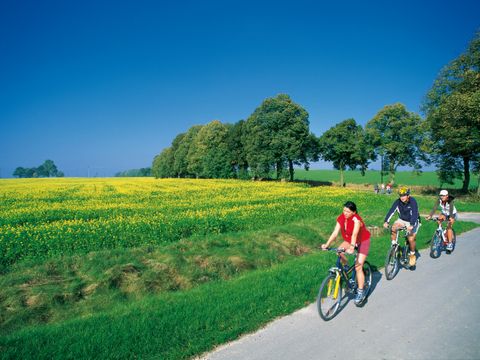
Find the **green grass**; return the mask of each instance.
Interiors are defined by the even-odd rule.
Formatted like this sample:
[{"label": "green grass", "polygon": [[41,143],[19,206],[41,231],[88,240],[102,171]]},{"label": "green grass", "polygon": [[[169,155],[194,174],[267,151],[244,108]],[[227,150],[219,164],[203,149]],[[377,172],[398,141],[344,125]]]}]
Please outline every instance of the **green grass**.
[{"label": "green grass", "polygon": [[[11,334],[0,337],[0,356],[5,359],[88,358],[143,358],[176,359],[188,358],[211,349],[216,345],[238,338],[242,334],[253,331],[275,318],[292,312],[314,301],[318,287],[329,266],[334,263],[335,255],[313,249],[309,252],[298,256],[291,256],[283,262],[264,268],[245,272],[227,281],[216,280],[182,291],[168,292],[118,303],[109,309],[78,317],[68,321],[26,327]],[[382,267],[389,243],[387,234],[373,239],[368,261],[375,267]],[[297,226],[307,230],[294,232],[299,241],[311,242],[312,231],[324,234],[330,232],[316,222],[304,222]],[[432,221],[423,225],[416,241],[419,249],[425,247],[436,226]],[[457,233],[473,228],[474,224],[457,222],[456,227]],[[428,266],[430,258],[420,260],[418,266]],[[224,235],[219,235],[210,240],[217,241]]]},{"label": "green grass", "polygon": [[[345,200],[354,200],[367,224],[381,226],[385,214],[396,196],[376,195],[369,191],[326,187],[316,188],[295,185],[269,196],[272,183],[256,184],[266,196],[260,212],[250,213],[248,218],[240,220],[255,225],[243,227],[237,232],[185,234],[180,240],[159,245],[154,243],[131,248],[110,249],[42,258],[28,257],[15,263],[0,278],[0,358],[40,359],[45,358],[150,358],[169,359],[188,358],[260,327],[276,317],[291,313],[314,300],[319,285],[335,258],[334,254],[319,251],[317,246],[329,236]],[[376,267],[382,267],[389,243],[387,234],[373,239],[368,261]],[[425,247],[435,227],[434,222],[424,222],[418,237],[418,249]],[[480,211],[478,198],[458,198],[456,204],[459,211]],[[428,213],[436,196],[414,191],[422,213]],[[457,233],[474,228],[475,224],[456,222]],[[217,219],[220,226],[223,221],[239,221],[234,215],[230,218]],[[232,198],[217,193],[222,202]],[[428,258],[420,261],[419,266],[428,266]],[[50,233],[45,235],[52,241],[59,240]],[[275,201],[282,206],[268,207]],[[134,189],[139,183],[129,183]],[[20,213],[15,219],[23,221]],[[238,216],[246,215],[241,210]]]},{"label": "green grass", "polygon": [[[395,177],[395,183],[400,184],[414,186],[419,186],[438,187],[441,185],[435,171],[427,171],[417,174],[411,171],[397,171]],[[307,171],[302,169],[295,169],[295,179],[300,180],[309,180],[329,183],[338,184],[340,180],[340,172],[337,170],[311,170]],[[381,176],[380,171],[370,170],[366,171],[365,176],[362,176],[360,171],[353,171],[349,170],[344,172],[344,179],[347,184],[368,184],[372,185],[372,191],[375,183],[381,184]],[[453,185],[445,184],[446,187],[452,189],[461,189],[463,181],[456,179]],[[472,175],[469,188],[472,190],[476,189],[478,185],[478,177]],[[388,175],[383,177],[383,182],[386,184],[389,180]]]}]

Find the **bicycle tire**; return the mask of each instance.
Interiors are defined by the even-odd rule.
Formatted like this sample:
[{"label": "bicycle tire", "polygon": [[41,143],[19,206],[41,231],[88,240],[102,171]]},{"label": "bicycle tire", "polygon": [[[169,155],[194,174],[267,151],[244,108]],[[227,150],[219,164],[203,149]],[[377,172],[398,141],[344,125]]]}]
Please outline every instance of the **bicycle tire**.
[{"label": "bicycle tire", "polygon": [[334,292],[335,284],[337,276],[342,276],[337,273],[330,273],[322,282],[319,289],[317,300],[317,309],[320,316],[324,321],[328,321],[332,319],[338,312],[343,295],[342,283],[342,279],[340,279],[340,285],[338,291],[337,297],[334,299]]},{"label": "bicycle tire", "polygon": [[364,304],[368,297],[371,291],[372,287],[373,278],[373,274],[371,266],[366,260],[363,265],[363,270],[365,279],[364,284],[364,291],[365,293],[364,298],[360,304],[357,305],[360,306]]},{"label": "bicycle tire", "polygon": [[393,245],[395,246],[391,246],[390,250],[388,251],[387,256],[385,261],[385,265],[384,269],[386,278],[387,280],[391,280],[395,277],[398,272],[400,267],[400,263],[398,255],[399,255],[399,250],[398,245]]},{"label": "bicycle tire", "polygon": [[441,247],[440,245],[442,241],[441,237],[440,239],[437,233],[435,233],[432,238],[431,242],[430,251],[430,257],[435,259],[441,256]]}]

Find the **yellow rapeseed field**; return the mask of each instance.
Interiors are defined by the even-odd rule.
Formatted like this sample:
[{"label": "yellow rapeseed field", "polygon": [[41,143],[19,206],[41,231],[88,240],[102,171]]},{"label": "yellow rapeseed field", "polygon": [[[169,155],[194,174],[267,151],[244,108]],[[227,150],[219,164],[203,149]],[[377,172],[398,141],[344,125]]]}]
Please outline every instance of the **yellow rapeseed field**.
[{"label": "yellow rapeseed field", "polygon": [[353,195],[352,190],[330,187],[309,187],[300,183],[261,182],[230,180],[167,179],[137,178],[58,178],[54,179],[30,179],[0,180],[0,255],[3,267],[26,257],[46,257],[116,248],[151,246],[158,246],[194,235],[256,229],[318,216],[330,216],[339,213],[343,202]]}]

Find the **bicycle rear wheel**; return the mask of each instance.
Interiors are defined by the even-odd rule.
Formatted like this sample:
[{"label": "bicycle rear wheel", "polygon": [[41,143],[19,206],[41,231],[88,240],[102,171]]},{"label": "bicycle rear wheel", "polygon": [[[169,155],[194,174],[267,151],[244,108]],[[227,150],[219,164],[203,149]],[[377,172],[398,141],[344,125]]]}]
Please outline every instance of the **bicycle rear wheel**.
[{"label": "bicycle rear wheel", "polygon": [[442,240],[440,236],[439,237],[437,233],[435,233],[433,237],[432,237],[430,249],[430,256],[435,259],[438,258],[441,254],[441,246]]},{"label": "bicycle rear wheel", "polygon": [[385,275],[387,280],[389,280],[393,279],[396,275],[398,271],[400,266],[398,245],[392,245],[387,255],[385,263]]},{"label": "bicycle rear wheel", "polygon": [[339,309],[343,294],[341,274],[337,273],[330,273],[323,281],[320,287],[317,299],[317,306],[318,312],[321,318],[326,321],[331,320],[337,313]]},{"label": "bicycle rear wheel", "polygon": [[371,292],[373,279],[373,272],[370,264],[366,261],[363,265],[363,271],[365,279],[364,286],[364,300],[359,304],[361,307],[366,300],[370,292]]}]

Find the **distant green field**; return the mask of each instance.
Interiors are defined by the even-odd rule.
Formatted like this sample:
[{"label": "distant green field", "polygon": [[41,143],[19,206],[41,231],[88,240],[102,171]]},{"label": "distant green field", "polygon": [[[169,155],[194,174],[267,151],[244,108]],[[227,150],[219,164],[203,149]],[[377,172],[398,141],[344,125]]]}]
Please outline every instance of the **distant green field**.
[{"label": "distant green field", "polygon": [[[395,183],[414,186],[427,186],[440,187],[441,185],[435,171],[430,171],[416,174],[411,171],[398,171],[395,176]],[[311,170],[307,171],[302,169],[295,169],[295,180],[310,180],[324,182],[339,183],[340,177],[340,172],[337,170]],[[366,172],[365,176],[362,176],[360,171],[344,171],[344,177],[346,184],[372,184],[378,183],[379,185],[382,181],[380,171],[370,170]],[[462,181],[457,179],[453,185],[445,184],[445,187],[452,189],[460,189],[462,186]],[[476,189],[478,185],[478,177],[471,175],[470,189]],[[388,183],[388,175],[383,177],[383,182]]]}]

